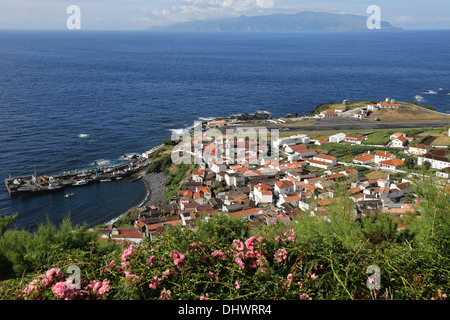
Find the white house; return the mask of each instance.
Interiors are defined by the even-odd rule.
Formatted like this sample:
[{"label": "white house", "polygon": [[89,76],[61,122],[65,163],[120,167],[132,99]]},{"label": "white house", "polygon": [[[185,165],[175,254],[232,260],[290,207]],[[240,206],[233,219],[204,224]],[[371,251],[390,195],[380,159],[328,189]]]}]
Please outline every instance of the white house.
[{"label": "white house", "polygon": [[300,135],[296,135],[284,138],[278,139],[278,145],[281,146],[285,144],[306,144],[310,142],[310,138],[307,135],[303,134],[298,134]]},{"label": "white house", "polygon": [[374,161],[375,163],[379,163],[379,162],[391,159],[395,159],[396,157],[396,156],[390,153],[386,152],[377,152],[375,155]]},{"label": "white house", "polygon": [[[318,153],[315,149],[302,149],[295,152],[295,154],[297,154],[301,157],[299,158],[314,156]],[[294,159],[297,160],[299,159]]]},{"label": "white house", "polygon": [[382,161],[379,162],[380,169],[391,170],[389,171],[394,171],[401,167],[404,163],[404,161],[399,159],[397,159],[393,158],[395,159],[390,159]]},{"label": "white house", "polygon": [[260,203],[272,203],[273,197],[273,196],[272,192],[273,188],[267,185],[263,184],[259,184],[255,186],[254,185],[253,196],[256,206]]},{"label": "white house", "polygon": [[329,137],[329,142],[339,143],[340,142],[345,140],[346,134],[344,133],[340,133],[330,136]]},{"label": "white house", "polygon": [[441,170],[450,167],[450,163],[447,152],[445,149],[439,149],[441,150],[437,150],[431,151],[422,156],[418,156],[418,165],[420,166],[425,162],[430,162],[431,166],[432,169]]},{"label": "white house", "polygon": [[203,182],[205,175],[205,170],[201,169],[198,170],[194,172],[193,171],[193,175],[192,178],[194,182]]},{"label": "white house", "polygon": [[323,118],[327,118],[336,117],[339,115],[336,112],[330,109],[323,111],[320,113],[320,116]]},{"label": "white house", "polygon": [[408,142],[408,140],[403,136],[399,136],[399,137],[392,140],[390,146],[392,147],[401,148],[405,146]]},{"label": "white house", "polygon": [[353,163],[358,164],[362,164],[366,165],[374,162],[374,155],[373,155],[369,153],[365,153],[361,156],[359,156],[353,159]]},{"label": "white house", "polygon": [[303,144],[299,144],[301,145],[296,145],[286,146],[285,151],[288,152],[295,152],[300,150],[307,149],[307,147]]},{"label": "white house", "polygon": [[367,106],[367,110],[374,111],[378,110],[378,108],[377,104],[368,104]]},{"label": "white house", "polygon": [[226,171],[227,167],[227,165],[226,164],[217,162],[212,162],[214,163],[210,163],[210,168],[212,172],[217,173],[221,172],[222,171]]},{"label": "white house", "polygon": [[344,140],[346,142],[357,144],[362,144],[362,142],[367,138],[365,137],[353,136],[347,135]]},{"label": "white house", "polygon": [[310,164],[309,165],[325,169],[328,169],[333,167],[336,166],[337,162],[337,158],[328,155],[318,154],[319,155],[315,155],[312,159],[310,159],[306,161]]},{"label": "white house", "polygon": [[239,173],[232,173],[226,172],[224,177],[227,184],[227,185],[232,186],[240,186],[245,185],[245,183],[246,177]]},{"label": "white house", "polygon": [[288,203],[294,206],[294,207],[298,207],[299,202],[301,199],[299,195],[292,195],[288,196],[283,194],[281,194],[277,204],[277,206],[280,206],[284,203]]},{"label": "white house", "polygon": [[275,182],[274,191],[274,192],[276,195],[293,193],[294,191],[295,185],[292,181],[288,180],[280,180]]}]

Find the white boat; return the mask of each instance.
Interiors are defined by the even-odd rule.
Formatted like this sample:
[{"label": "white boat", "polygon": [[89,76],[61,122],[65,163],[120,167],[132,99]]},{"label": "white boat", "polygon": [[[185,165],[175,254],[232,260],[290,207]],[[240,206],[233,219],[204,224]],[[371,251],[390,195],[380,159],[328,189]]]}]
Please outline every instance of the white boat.
[{"label": "white boat", "polygon": [[116,180],[122,180],[124,178],[121,176],[117,177],[116,176]]},{"label": "white boat", "polygon": [[89,183],[85,180],[79,180],[77,181],[72,185],[76,186],[85,185]]},{"label": "white boat", "polygon": [[65,197],[66,198],[72,197],[74,194],[75,193],[69,193],[71,194],[66,194]]},{"label": "white boat", "polygon": [[427,90],[427,91],[423,93],[425,94],[437,94],[437,92],[433,90]]},{"label": "white boat", "polygon": [[104,182],[109,182],[112,180],[110,179],[102,179],[99,181]]}]

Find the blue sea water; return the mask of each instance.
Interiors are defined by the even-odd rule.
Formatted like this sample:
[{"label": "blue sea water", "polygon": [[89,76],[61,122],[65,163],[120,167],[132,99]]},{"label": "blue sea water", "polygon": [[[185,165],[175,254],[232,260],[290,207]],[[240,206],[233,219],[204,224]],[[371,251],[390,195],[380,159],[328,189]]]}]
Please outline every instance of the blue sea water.
[{"label": "blue sea water", "polygon": [[[450,113],[450,31],[416,31],[317,33],[179,33],[59,31],[0,31],[0,177],[29,175],[36,171],[45,175],[90,167],[95,161],[110,164],[120,163],[122,154],[142,153],[170,137],[171,131],[189,126],[200,118],[266,110],[279,117],[291,112],[305,113],[321,102],[349,100],[379,100],[389,97],[405,101],[414,101],[416,95],[423,95],[422,104],[433,105],[439,111]],[[144,199],[147,190],[141,182],[131,183],[126,179],[120,182],[93,185],[76,189],[76,196],[67,199],[61,194],[10,198],[2,181],[0,185],[0,215],[18,213],[17,227],[33,228],[47,219],[57,224],[70,213],[72,223],[93,225],[109,221]],[[436,94],[426,94],[426,90],[434,90]]]}]

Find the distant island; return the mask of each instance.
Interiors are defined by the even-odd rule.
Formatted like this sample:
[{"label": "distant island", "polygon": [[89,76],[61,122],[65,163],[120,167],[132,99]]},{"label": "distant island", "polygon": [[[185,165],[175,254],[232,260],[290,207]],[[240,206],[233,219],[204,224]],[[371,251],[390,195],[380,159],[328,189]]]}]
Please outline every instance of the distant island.
[{"label": "distant island", "polygon": [[[301,12],[294,14],[275,14],[260,16],[247,16],[243,15],[239,17],[209,20],[202,20],[178,23],[166,26],[157,26],[147,29],[151,31],[182,32],[290,32],[313,31],[357,31],[368,30],[366,23],[369,17],[351,14],[338,14],[323,12]],[[400,28],[394,27],[389,22],[381,21],[381,30],[400,30]]]}]

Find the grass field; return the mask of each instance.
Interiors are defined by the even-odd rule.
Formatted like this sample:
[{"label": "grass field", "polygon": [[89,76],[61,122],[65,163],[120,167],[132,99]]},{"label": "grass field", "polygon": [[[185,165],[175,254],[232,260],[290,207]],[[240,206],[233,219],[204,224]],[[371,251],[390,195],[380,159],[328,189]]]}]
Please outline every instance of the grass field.
[{"label": "grass field", "polygon": [[378,119],[383,122],[397,122],[402,121],[415,122],[413,121],[421,122],[428,121],[426,122],[435,121],[441,122],[444,121],[450,121],[450,115],[446,115],[429,110],[409,103],[399,102],[403,107],[396,109],[380,109],[372,112],[366,119],[373,120]]}]

